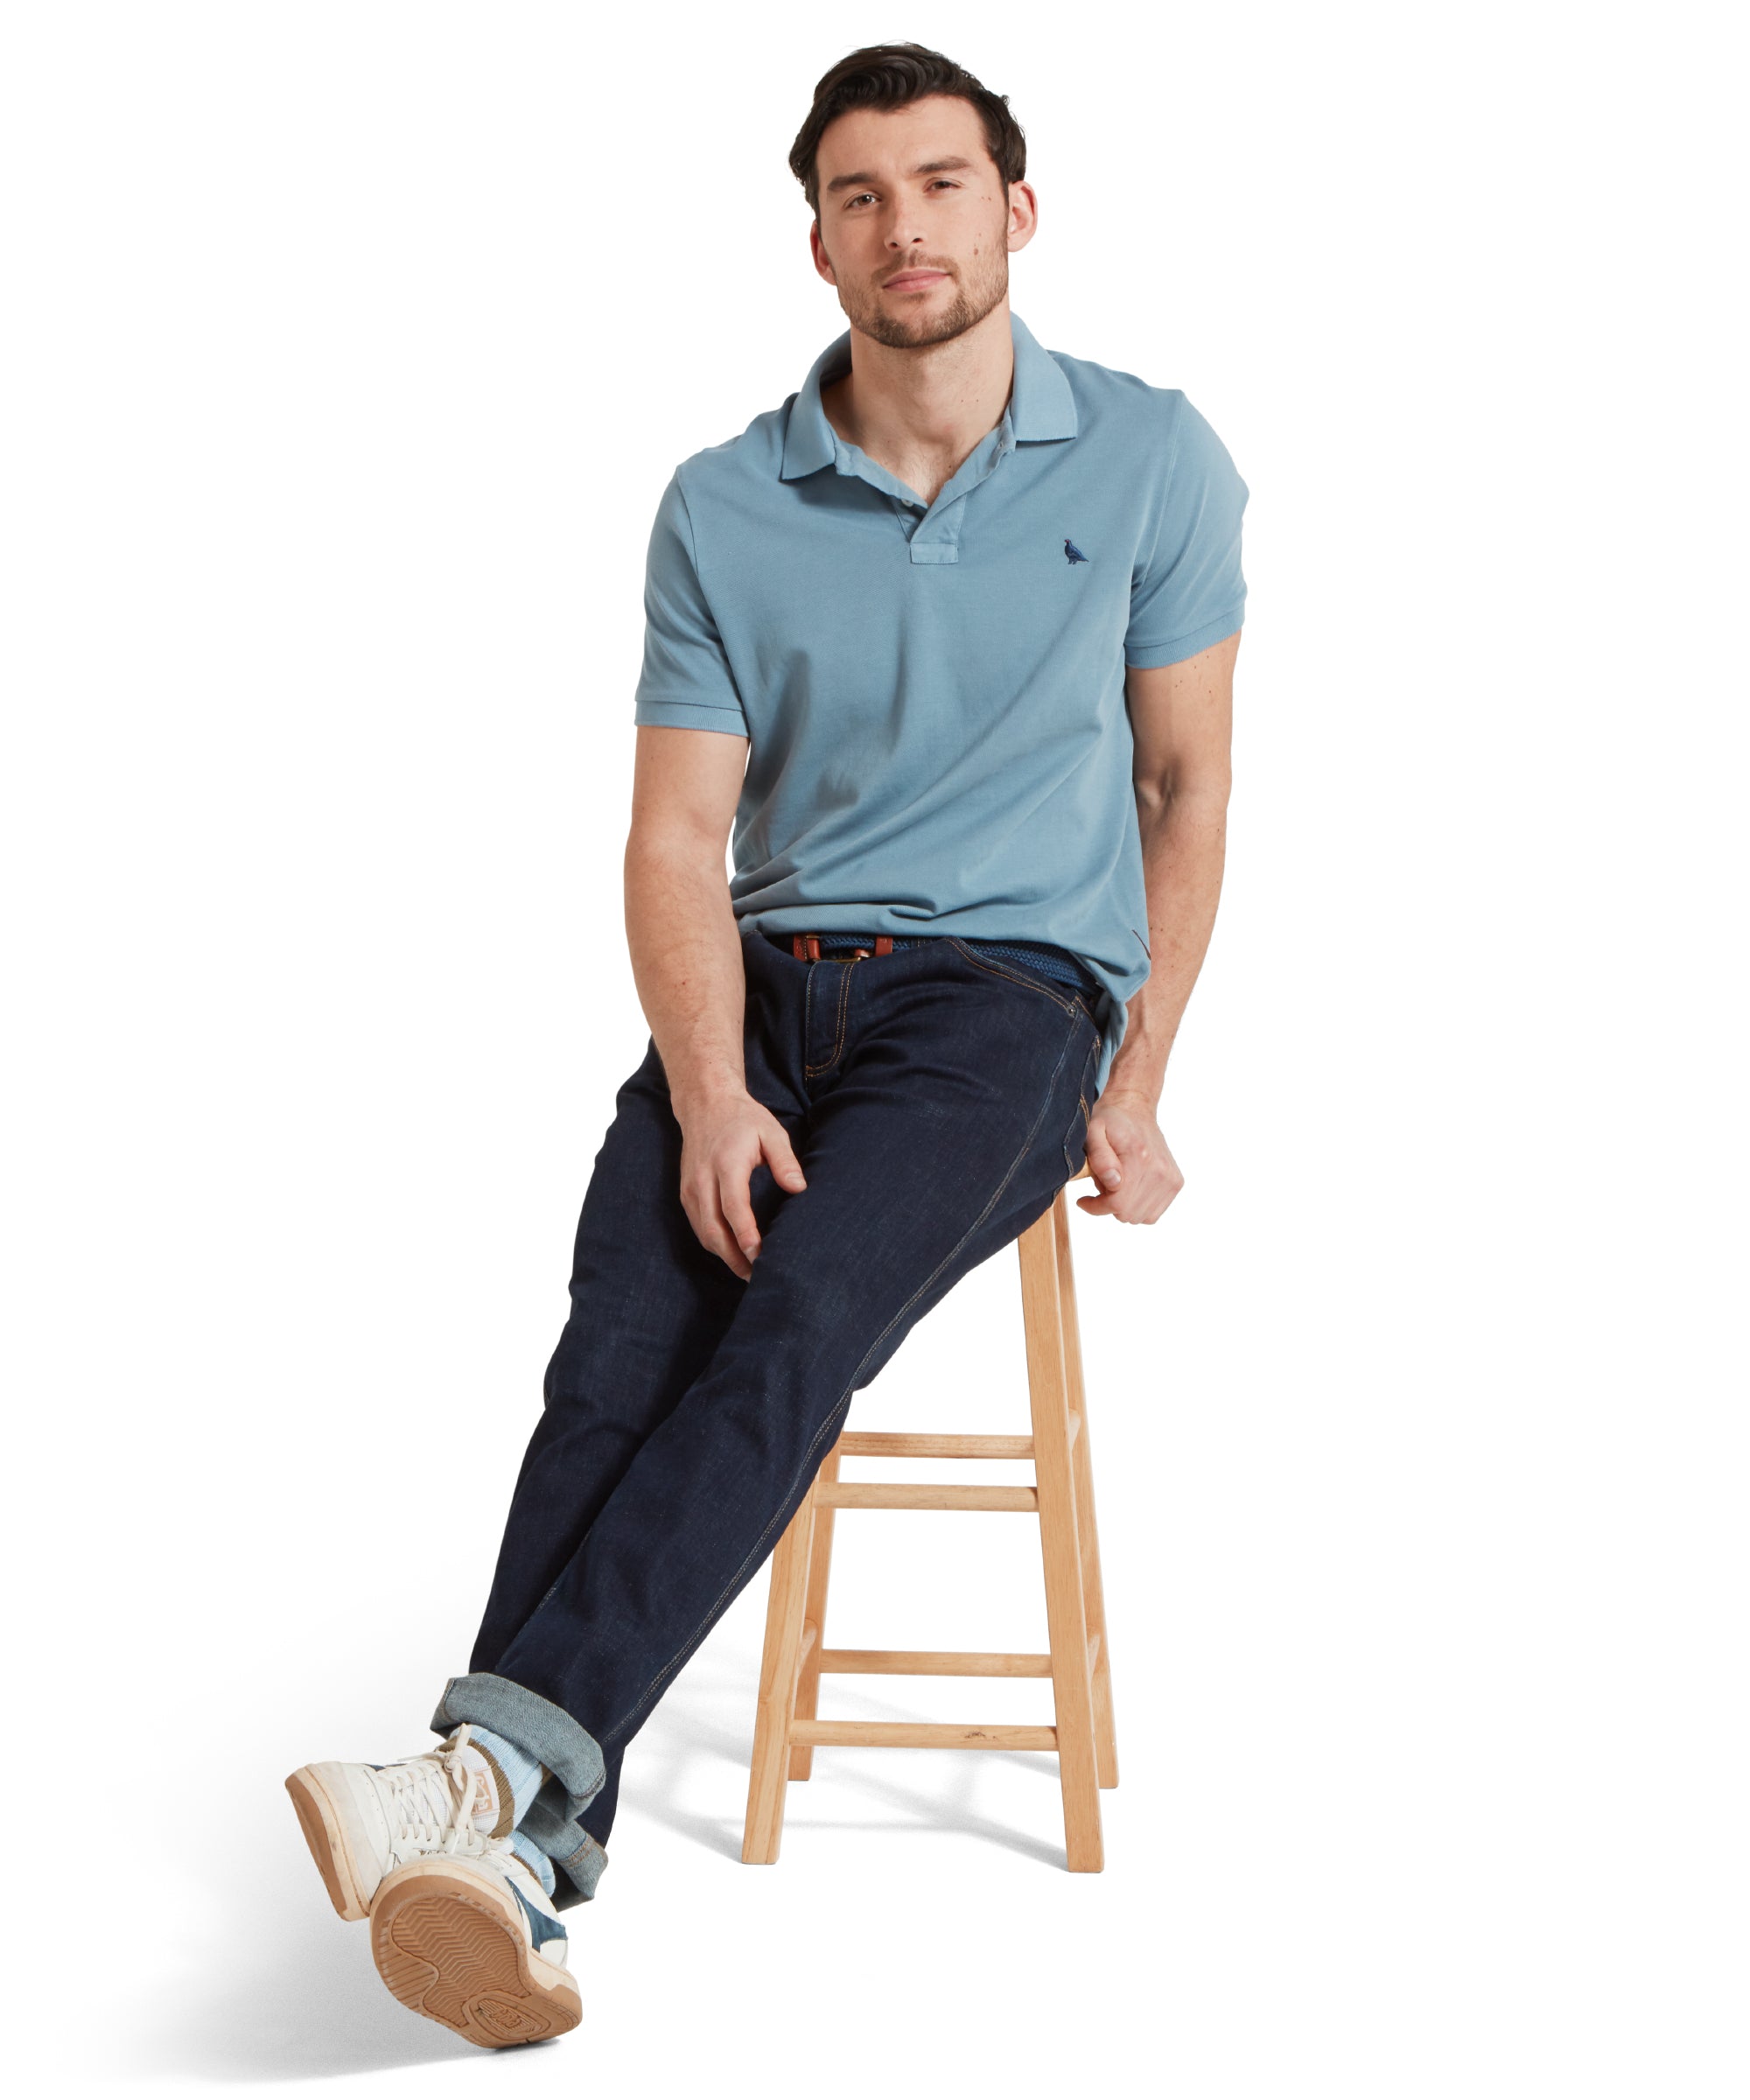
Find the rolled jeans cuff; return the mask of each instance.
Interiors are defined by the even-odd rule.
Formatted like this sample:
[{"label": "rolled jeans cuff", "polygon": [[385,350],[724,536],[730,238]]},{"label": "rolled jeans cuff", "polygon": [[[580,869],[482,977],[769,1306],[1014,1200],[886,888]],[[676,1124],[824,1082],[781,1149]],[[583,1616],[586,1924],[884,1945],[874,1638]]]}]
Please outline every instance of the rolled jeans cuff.
[{"label": "rolled jeans cuff", "polygon": [[[556,1909],[562,1911],[578,1902],[592,1899],[600,1875],[608,1863],[608,1855],[599,1841],[573,1823],[565,1825],[552,1839],[537,1839],[561,1872],[553,1901]],[[521,1828],[526,1832],[528,1827],[527,1819]],[[575,1841],[575,1849],[564,1850]]]},{"label": "rolled jeans cuff", "polygon": [[494,1673],[478,1672],[449,1678],[430,1725],[436,1732],[445,1736],[464,1721],[486,1727],[506,1738],[543,1765],[550,1774],[517,1828],[551,1858],[567,1878],[555,1900],[557,1909],[592,1897],[608,1859],[605,1849],[578,1821],[606,1782],[605,1756],[594,1738],[562,1708],[523,1686]]}]

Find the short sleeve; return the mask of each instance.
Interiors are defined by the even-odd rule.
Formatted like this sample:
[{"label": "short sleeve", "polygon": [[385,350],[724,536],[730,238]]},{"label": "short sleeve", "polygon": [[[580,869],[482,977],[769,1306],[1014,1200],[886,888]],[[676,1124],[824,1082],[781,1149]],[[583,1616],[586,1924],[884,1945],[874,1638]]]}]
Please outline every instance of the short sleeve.
[{"label": "short sleeve", "polygon": [[692,523],[677,469],[662,496],[649,539],[646,568],[644,653],[634,710],[635,724],[689,727],[749,735],[747,723],[727,655],[700,581]]},{"label": "short sleeve", "polygon": [[1174,444],[1163,489],[1152,543],[1133,575],[1124,662],[1132,668],[1156,668],[1183,661],[1234,633],[1242,623],[1246,588],[1241,565],[1242,517],[1250,492],[1214,429],[1182,394],[1175,394]]}]

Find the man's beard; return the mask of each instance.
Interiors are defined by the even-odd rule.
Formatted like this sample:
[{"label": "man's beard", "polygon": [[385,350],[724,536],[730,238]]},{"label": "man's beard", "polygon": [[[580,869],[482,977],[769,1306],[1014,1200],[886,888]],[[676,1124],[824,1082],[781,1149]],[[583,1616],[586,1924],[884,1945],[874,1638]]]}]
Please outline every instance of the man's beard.
[{"label": "man's beard", "polygon": [[920,348],[954,339],[977,325],[1005,297],[1008,288],[1007,250],[998,245],[991,268],[981,271],[970,289],[962,278],[954,277],[952,293],[948,302],[908,318],[892,309],[878,286],[872,285],[853,301],[840,286],[840,306],[853,326],[879,343],[896,348]]}]

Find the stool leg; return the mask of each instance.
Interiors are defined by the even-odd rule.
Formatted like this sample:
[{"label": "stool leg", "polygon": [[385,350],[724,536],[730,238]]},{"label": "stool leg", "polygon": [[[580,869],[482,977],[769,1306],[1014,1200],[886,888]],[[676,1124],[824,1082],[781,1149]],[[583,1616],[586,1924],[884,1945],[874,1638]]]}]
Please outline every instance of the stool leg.
[{"label": "stool leg", "polygon": [[[812,1546],[803,1631],[812,1625],[815,1634],[802,1659],[794,1709],[797,1719],[817,1718],[822,1651],[823,1647],[835,1511],[831,1507],[816,1507],[814,1518]],[[811,1776],[813,1745],[794,1744],[788,1752],[788,1776],[791,1781],[808,1781]],[[836,1482],[839,1476],[841,1452],[836,1442],[817,1474],[817,1482]]]},{"label": "stool leg", "polygon": [[1072,1452],[1083,1592],[1090,1647],[1097,1641],[1092,1674],[1094,1721],[1099,1783],[1102,1788],[1116,1788],[1118,1779],[1109,1641],[1103,1606],[1103,1590],[1095,1508],[1090,1445],[1067,1201],[1053,1207],[1069,1405],[1082,1418]]},{"label": "stool leg", "polygon": [[744,1864],[774,1864],[779,1857],[787,1784],[789,1726],[795,1698],[815,1514],[815,1488],[813,1484],[774,1548],[742,1856]]},{"label": "stool leg", "polygon": [[1087,1619],[1068,1421],[1068,1398],[1056,1222],[1067,1202],[1060,1188],[1050,1210],[1021,1235],[1018,1243],[1058,1751],[1064,1808],[1067,1864],[1071,1872],[1098,1872],[1103,1865]]}]

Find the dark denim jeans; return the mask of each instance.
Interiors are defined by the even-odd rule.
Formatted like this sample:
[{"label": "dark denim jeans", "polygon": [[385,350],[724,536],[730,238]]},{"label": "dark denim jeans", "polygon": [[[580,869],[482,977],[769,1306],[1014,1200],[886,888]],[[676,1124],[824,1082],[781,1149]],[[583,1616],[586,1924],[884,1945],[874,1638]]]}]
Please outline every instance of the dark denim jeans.
[{"label": "dark denim jeans", "polygon": [[934,935],[884,956],[802,961],[774,936],[745,933],[746,1086],[789,1132],[808,1186],[787,1195],[762,1162],[749,1191],[763,1242],[747,1282],[699,1243],[678,1196],[682,1138],[655,1044],[621,1088],[584,1197],[576,1242],[570,1315],[545,1375],[544,1402],[514,1492],[495,1575],[466,1676],[450,1679],[431,1724],[441,1733],[468,1719],[515,1740],[552,1774],[522,1827],[558,1863],[561,1908],[591,1896],[604,1864],[625,1746],[725,1609],[766,1560],[842,1429],[855,1393],[873,1380],[914,1325],[974,1267],[1016,1240],[1081,1166],[1100,1042],[1093,998],[984,942]]}]

